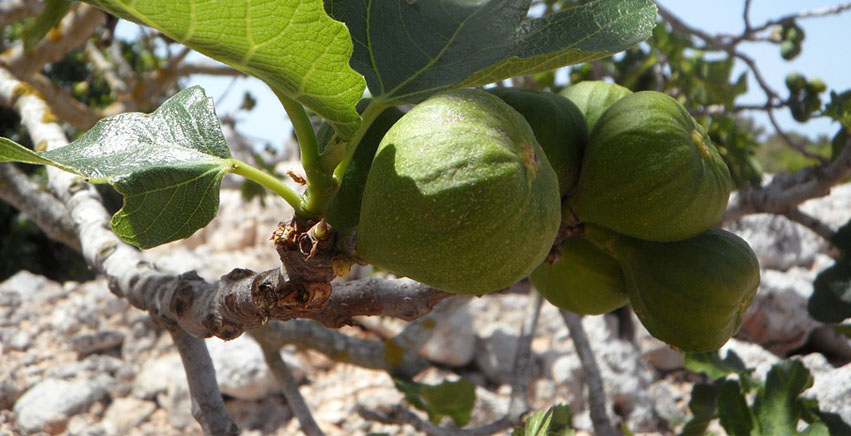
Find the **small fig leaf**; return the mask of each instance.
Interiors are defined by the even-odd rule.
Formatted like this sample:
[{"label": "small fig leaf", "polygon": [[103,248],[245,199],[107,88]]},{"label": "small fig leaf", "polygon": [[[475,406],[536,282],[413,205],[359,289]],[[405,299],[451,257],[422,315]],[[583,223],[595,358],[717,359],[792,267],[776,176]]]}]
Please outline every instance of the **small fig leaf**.
[{"label": "small fig leaf", "polygon": [[716,416],[716,405],[719,393],[719,388],[718,383],[714,384],[697,384],[693,385],[690,399],[688,404],[693,416],[684,426],[680,433],[680,436],[704,436],[709,425]]},{"label": "small fig leaf", "polygon": [[799,360],[786,360],[773,365],[767,376],[764,390],[759,391],[755,403],[755,408],[761,434],[779,435],[784,434],[796,434],[798,422],[804,411],[797,397],[813,385],[813,378],[809,371]]},{"label": "small fig leaf", "polygon": [[535,412],[530,415],[522,426],[518,426],[512,431],[511,436],[575,436],[575,431],[572,427],[572,412],[570,406],[566,404],[558,404],[551,407],[545,411],[541,410]]},{"label": "small fig leaf", "polygon": [[724,378],[730,374],[735,374],[741,376],[749,376],[750,372],[736,353],[729,350],[726,356],[723,360],[717,351],[711,352],[685,353],[684,360],[684,367],[693,372],[702,373],[714,380]]},{"label": "small fig leaf", "polygon": [[729,435],[749,435],[753,434],[759,429],[758,424],[747,404],[738,380],[730,380],[725,380],[720,386],[718,398],[718,414],[720,423]]},{"label": "small fig leaf", "polygon": [[377,0],[333,0],[328,3],[331,15],[347,24],[355,45],[351,65],[365,76],[372,95],[385,100],[413,102],[420,101],[441,90],[482,85],[513,76],[531,74],[604,57],[626,49],[649,37],[656,22],[656,8],[651,0],[598,0],[536,19],[526,20],[531,1],[496,0],[471,2],[464,0],[429,1]]},{"label": "small fig leaf", "polygon": [[446,381],[437,385],[428,385],[395,377],[394,382],[398,390],[404,394],[407,401],[413,406],[426,412],[431,422],[438,425],[444,416],[449,416],[456,425],[460,427],[465,425],[469,422],[476,398],[475,387],[472,383],[464,379],[456,381]]},{"label": "small fig leaf", "polygon": [[189,236],[210,222],[217,213],[221,180],[230,167],[230,154],[211,101],[198,86],[177,93],[151,114],[126,113],[101,120],[91,129],[69,145],[45,152],[36,153],[5,138],[0,141],[0,162],[14,161],[27,163],[50,165],[81,176],[91,183],[111,183],[124,197],[124,206],[112,217],[112,227],[117,236],[126,242],[146,249]]}]

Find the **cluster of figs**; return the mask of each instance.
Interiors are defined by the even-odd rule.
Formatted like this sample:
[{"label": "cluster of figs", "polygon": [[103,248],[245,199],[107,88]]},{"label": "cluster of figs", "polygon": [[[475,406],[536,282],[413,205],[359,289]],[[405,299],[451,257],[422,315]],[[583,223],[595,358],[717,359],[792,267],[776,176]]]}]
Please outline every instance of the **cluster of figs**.
[{"label": "cluster of figs", "polygon": [[341,190],[326,218],[345,235],[357,259],[449,292],[477,295],[504,288],[528,276],[539,292],[556,307],[583,314],[602,314],[628,304],[653,336],[684,351],[716,350],[735,334],[760,282],[758,261],[747,243],[729,232],[711,227],[720,221],[732,188],[729,170],[704,130],[675,98],[655,91],[635,92],[606,82],[579,82],[558,94],[510,88],[452,90],[435,95],[405,113],[391,107],[371,125],[344,177]]}]

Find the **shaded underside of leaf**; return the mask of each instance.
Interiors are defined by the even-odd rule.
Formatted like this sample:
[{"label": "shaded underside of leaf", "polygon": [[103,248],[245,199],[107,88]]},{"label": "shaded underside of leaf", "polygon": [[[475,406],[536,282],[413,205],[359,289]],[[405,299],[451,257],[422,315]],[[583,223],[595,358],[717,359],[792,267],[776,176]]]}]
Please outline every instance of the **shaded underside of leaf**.
[{"label": "shaded underside of leaf", "polygon": [[124,207],[114,215],[111,222],[114,232],[123,240],[144,248],[150,248],[161,244],[165,241],[173,241],[191,236],[195,231],[207,225],[217,213],[219,202],[219,191],[223,177],[226,172],[224,167],[214,162],[189,164],[151,169],[138,172],[117,181],[114,186],[125,198]]},{"label": "shaded underside of leaf", "polygon": [[531,2],[527,0],[486,0],[480,1],[458,0],[430,1],[380,0],[332,0],[330,9],[332,16],[348,24],[355,46],[351,65],[366,77],[371,93],[385,100],[417,102],[442,89],[480,85],[518,75],[534,73],[604,57],[626,49],[650,36],[656,20],[656,8],[651,0],[599,0],[532,20],[525,20]]},{"label": "shaded underside of leaf", "polygon": [[342,137],[351,137],[361,122],[354,106],[362,96],[365,86],[364,79],[348,65],[353,46],[345,25],[333,20],[325,13],[322,0],[233,0],[225,1],[203,0],[85,0],[115,15],[156,29],[183,44],[264,81],[276,92],[287,96],[315,111],[330,122]]}]

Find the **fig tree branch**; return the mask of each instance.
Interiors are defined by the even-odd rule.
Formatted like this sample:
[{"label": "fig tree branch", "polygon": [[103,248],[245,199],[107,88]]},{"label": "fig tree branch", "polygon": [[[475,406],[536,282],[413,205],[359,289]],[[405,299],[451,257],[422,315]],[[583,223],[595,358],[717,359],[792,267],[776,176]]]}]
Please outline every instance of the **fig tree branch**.
[{"label": "fig tree branch", "polygon": [[10,1],[0,2],[0,28],[4,28],[8,25],[15,22],[40,14],[44,7],[44,3],[30,0],[26,0],[24,1]]},{"label": "fig tree branch", "polygon": [[769,183],[759,187],[745,186],[732,195],[722,221],[731,221],[747,214],[764,213],[785,214],[807,200],[828,195],[832,187],[851,176],[851,140],[848,140],[840,153],[833,162],[828,165],[823,165],[805,168],[793,174],[782,173],[775,175]]},{"label": "fig tree branch", "polygon": [[769,20],[762,24],[756,27],[747,27],[743,35],[739,35],[731,37],[734,42],[746,39],[753,35],[761,32],[771,27],[792,22],[799,19],[828,16],[829,15],[837,15],[849,10],[851,10],[851,3],[845,3],[843,4],[829,6],[808,10],[786,15],[778,18]]},{"label": "fig tree branch", "polygon": [[66,206],[36,182],[32,181],[28,176],[12,164],[0,165],[0,199],[10,204],[31,219],[47,236],[80,252],[80,243],[74,231],[73,224],[68,217]]},{"label": "fig tree branch", "polygon": [[744,62],[753,75],[760,87],[766,95],[767,100],[764,106],[771,122],[777,132],[788,145],[805,156],[825,164],[825,159],[807,150],[805,146],[794,140],[782,130],[773,113],[773,108],[778,105],[784,107],[784,101],[780,96],[768,83],[754,60],[749,56],[737,50],[738,40],[726,41],[722,35],[710,35],[698,29],[688,25],[665,8],[657,4],[659,15],[677,31],[684,34],[697,37],[712,49],[726,52],[730,56]]},{"label": "fig tree branch", "polygon": [[586,383],[588,387],[588,395],[589,409],[593,426],[596,434],[603,436],[613,436],[617,434],[608,417],[605,393],[600,372],[580,316],[571,312],[560,310],[562,316],[568,329],[586,376]]},{"label": "fig tree branch", "polygon": [[785,216],[791,220],[808,228],[823,238],[827,241],[831,241],[835,233],[835,231],[829,226],[817,218],[802,211],[798,208],[793,208],[786,212]]},{"label": "fig tree branch", "polygon": [[512,387],[507,417],[512,422],[520,422],[521,418],[529,410],[528,397],[528,384],[531,377],[531,345],[538,322],[543,299],[540,293],[533,292],[529,295],[525,315],[519,333],[512,375]]},{"label": "fig tree branch", "polygon": [[215,370],[205,342],[199,338],[191,336],[178,329],[169,328],[169,332],[180,355],[184,370],[186,374],[191,398],[192,414],[200,424],[205,435],[214,435],[235,436],[239,434],[237,426],[229,416],[225,407],[216,379]]},{"label": "fig tree branch", "polygon": [[98,47],[93,42],[89,41],[85,44],[84,55],[98,73],[101,74],[109,86],[111,91],[117,95],[121,95],[127,93],[129,88],[127,84],[119,75],[114,65],[103,55]]},{"label": "fig tree branch", "polygon": [[83,4],[78,4],[61,22],[58,27],[58,32],[45,38],[34,48],[30,52],[26,51],[21,41],[0,55],[0,64],[11,70],[19,77],[26,77],[40,70],[46,64],[61,60],[68,52],[81,46],[94,31],[99,26],[105,21],[105,14],[96,8]]},{"label": "fig tree branch", "polygon": [[265,361],[279,385],[290,409],[297,418],[304,433],[309,436],[325,436],[314,419],[310,410],[300,392],[298,386],[289,369],[280,354],[279,348],[266,342],[262,334],[255,334],[256,330],[251,332],[252,336],[257,339],[263,351]]}]

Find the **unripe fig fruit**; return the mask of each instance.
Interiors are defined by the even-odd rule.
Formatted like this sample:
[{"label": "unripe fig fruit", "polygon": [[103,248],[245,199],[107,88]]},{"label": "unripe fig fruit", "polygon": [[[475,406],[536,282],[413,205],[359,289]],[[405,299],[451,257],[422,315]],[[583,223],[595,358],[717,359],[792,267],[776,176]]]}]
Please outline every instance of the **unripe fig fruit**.
[{"label": "unripe fig fruit", "polygon": [[453,90],[436,95],[416,106],[391,127],[380,143],[365,185],[356,240],[356,255],[365,261],[448,292],[478,294],[506,287],[528,275],[548,255],[561,221],[559,190],[556,175],[524,117],[497,97],[480,90]]},{"label": "unripe fig fruit", "polygon": [[591,132],[599,119],[613,104],[622,98],[633,93],[629,89],[616,84],[600,81],[584,81],[567,87],[559,93],[573,102],[579,109],[584,116],[589,133]]},{"label": "unripe fig fruit", "polygon": [[382,138],[392,125],[402,117],[403,112],[395,107],[390,107],[382,112],[372,123],[361,140],[345,171],[339,190],[332,201],[326,214],[326,221],[339,232],[344,235],[355,229],[357,226],[360,213],[363,191],[374,155]]},{"label": "unripe fig fruit", "polygon": [[628,300],[620,265],[612,256],[600,250],[583,237],[573,237],[565,240],[560,246],[561,255],[558,261],[552,264],[545,262],[533,271],[529,278],[537,290],[552,304],[562,309],[581,314],[594,315],[606,313],[627,304]]},{"label": "unripe fig fruit", "polygon": [[788,74],[785,79],[785,83],[787,87],[791,93],[796,93],[802,90],[807,86],[807,82],[805,77],[802,74],[795,72]]},{"label": "unripe fig fruit", "polygon": [[561,195],[565,195],[573,186],[578,178],[582,154],[588,138],[588,133],[583,115],[571,101],[557,94],[514,88],[496,88],[487,90],[499,97],[524,116],[547,157],[558,178]]},{"label": "unripe fig fruit", "polygon": [[656,241],[675,241],[695,236],[718,221],[725,210],[732,186],[729,170],[704,130],[674,98],[658,92],[642,91],[625,97],[614,104],[598,122],[590,137],[584,155],[581,174],[573,196],[567,200],[582,221],[598,224],[633,237]]},{"label": "unripe fig fruit", "polygon": [[736,235],[719,229],[712,228],[688,240],[665,243],[646,241],[615,234],[608,240],[608,245],[621,265],[631,306],[642,323],[653,336],[684,351],[700,352],[718,349],[737,332],[742,322],[743,316],[758,288],[760,277],[758,261],[748,244]]},{"label": "unripe fig fruit", "polygon": [[781,57],[785,60],[791,60],[798,56],[801,51],[801,47],[800,42],[795,42],[790,40],[786,40],[781,43],[780,48]]},{"label": "unripe fig fruit", "polygon": [[817,94],[825,92],[827,89],[826,85],[821,79],[815,78],[806,83],[806,87],[807,91],[811,93]]}]

